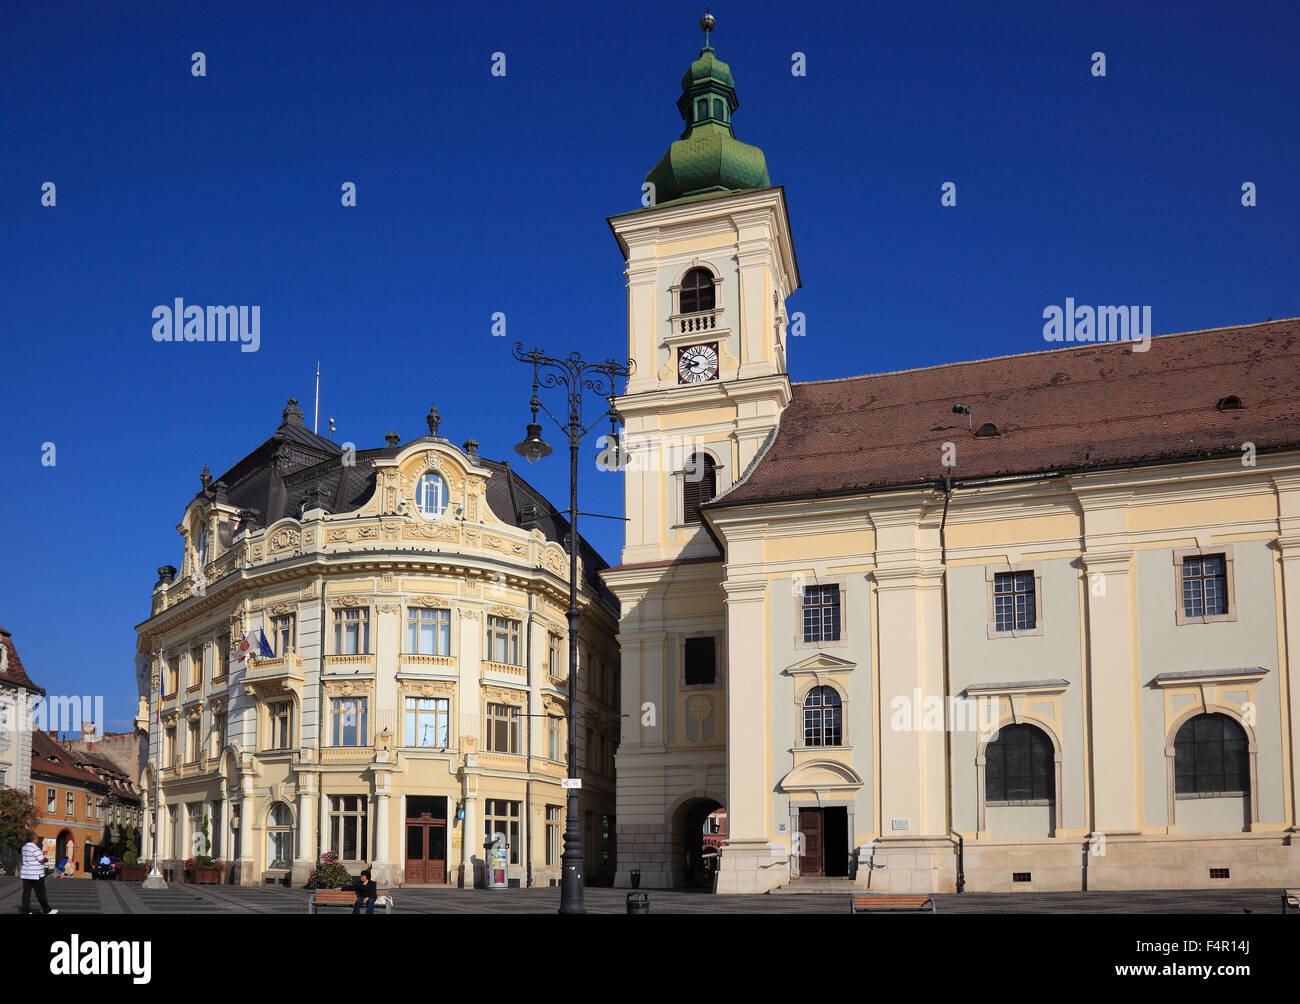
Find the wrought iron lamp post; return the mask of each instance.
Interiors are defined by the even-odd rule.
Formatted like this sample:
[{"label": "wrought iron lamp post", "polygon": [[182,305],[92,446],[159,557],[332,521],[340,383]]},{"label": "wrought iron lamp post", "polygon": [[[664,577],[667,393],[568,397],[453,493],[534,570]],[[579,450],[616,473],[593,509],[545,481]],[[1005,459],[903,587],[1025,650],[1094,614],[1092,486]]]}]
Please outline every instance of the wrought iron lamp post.
[{"label": "wrought iron lamp post", "polygon": [[[544,410],[567,437],[570,449],[569,567],[569,605],[568,612],[569,662],[567,694],[568,739],[567,744],[568,778],[578,778],[576,750],[577,658],[580,617],[578,606],[578,506],[577,499],[578,453],[581,438],[596,425],[582,426],[582,399],[587,390],[609,401],[609,408],[596,422],[608,417],[614,430],[617,418],[613,405],[616,378],[630,376],[634,365],[631,359],[624,365],[612,359],[597,363],[586,363],[576,351],[564,358],[549,357],[537,349],[525,351],[522,343],[514,343],[514,358],[533,366],[532,418],[526,429],[526,437],[514,449],[532,464],[551,453],[553,449],[542,440],[536,413]],[[578,789],[571,785],[567,790],[566,807],[565,848],[562,854],[561,914],[585,912],[583,901],[583,847],[578,815]],[[567,393],[568,419],[562,423],[540,402],[538,388],[563,387]],[[621,457],[615,456],[613,467],[622,468]],[[614,451],[619,450],[615,434]]]}]

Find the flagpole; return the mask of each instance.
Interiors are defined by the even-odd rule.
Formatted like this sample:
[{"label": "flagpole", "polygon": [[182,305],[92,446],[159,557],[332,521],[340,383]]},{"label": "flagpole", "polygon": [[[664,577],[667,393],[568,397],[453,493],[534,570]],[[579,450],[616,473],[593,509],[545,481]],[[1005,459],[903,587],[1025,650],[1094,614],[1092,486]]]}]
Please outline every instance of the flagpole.
[{"label": "flagpole", "polygon": [[315,402],[313,424],[313,434],[317,433],[319,406],[319,387],[320,365],[318,360],[316,375],[316,383]]}]

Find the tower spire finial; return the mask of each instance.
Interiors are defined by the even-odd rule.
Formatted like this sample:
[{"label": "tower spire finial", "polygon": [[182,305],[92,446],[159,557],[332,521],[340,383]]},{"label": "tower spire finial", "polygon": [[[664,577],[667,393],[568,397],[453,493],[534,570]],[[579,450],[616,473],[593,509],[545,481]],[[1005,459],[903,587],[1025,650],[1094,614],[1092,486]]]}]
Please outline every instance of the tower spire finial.
[{"label": "tower spire finial", "polygon": [[710,49],[710,34],[716,25],[716,18],[710,13],[707,7],[706,12],[699,20],[699,24],[704,33],[704,49]]}]

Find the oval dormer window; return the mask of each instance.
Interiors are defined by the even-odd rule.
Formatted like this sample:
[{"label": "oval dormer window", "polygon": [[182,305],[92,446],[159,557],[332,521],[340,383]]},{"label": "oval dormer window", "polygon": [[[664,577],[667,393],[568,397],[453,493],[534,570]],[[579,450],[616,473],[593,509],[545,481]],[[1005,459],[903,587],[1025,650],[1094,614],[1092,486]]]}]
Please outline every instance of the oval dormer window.
[{"label": "oval dormer window", "polygon": [[199,532],[197,547],[197,560],[200,571],[207,563],[208,545],[208,533],[206,527]]},{"label": "oval dormer window", "polygon": [[422,476],[417,486],[416,500],[420,513],[428,519],[437,519],[445,512],[448,502],[448,494],[446,482],[440,475],[430,473]]}]

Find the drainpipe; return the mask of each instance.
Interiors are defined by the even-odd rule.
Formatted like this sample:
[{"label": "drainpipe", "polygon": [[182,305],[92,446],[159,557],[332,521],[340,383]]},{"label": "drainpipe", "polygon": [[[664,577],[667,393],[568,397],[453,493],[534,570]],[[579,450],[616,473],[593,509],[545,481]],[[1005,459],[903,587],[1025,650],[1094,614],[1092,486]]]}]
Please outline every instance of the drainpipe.
[{"label": "drainpipe", "polygon": [[[946,697],[951,696],[949,631],[948,624],[949,601],[948,596],[948,574],[946,543],[946,520],[952,493],[951,477],[945,475],[943,480],[944,496],[944,506],[940,529],[941,559],[943,574],[941,595],[943,651],[943,657]],[[956,888],[958,895],[964,891],[964,836],[952,828],[954,777],[952,767],[951,730],[945,728],[945,768],[948,774],[947,801],[948,833],[957,837]]]},{"label": "drainpipe", "polygon": [[324,772],[320,770],[323,744],[322,735],[324,724],[328,719],[324,703],[323,685],[325,649],[327,635],[325,585],[325,578],[323,574],[318,577],[321,597],[320,604],[320,626],[318,634],[318,679],[316,761],[318,781],[316,785],[318,815],[315,845],[316,849],[316,862],[320,862],[325,816]]}]

